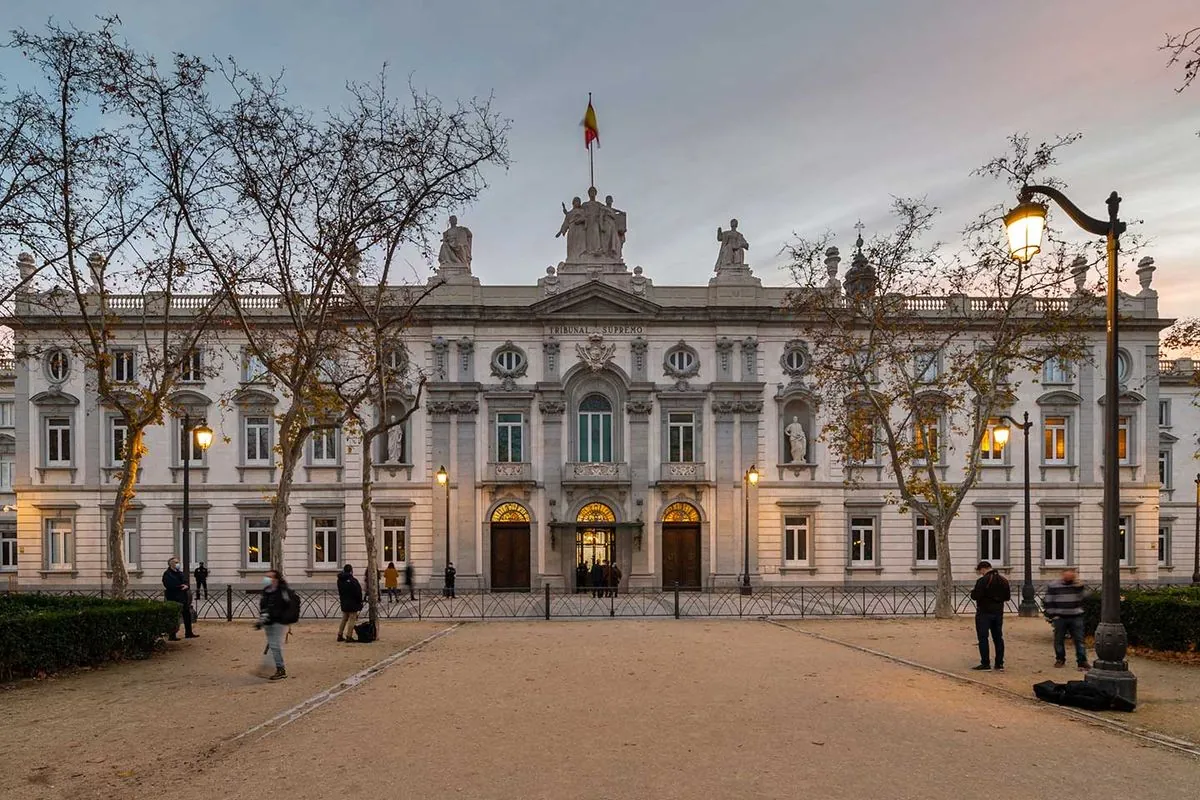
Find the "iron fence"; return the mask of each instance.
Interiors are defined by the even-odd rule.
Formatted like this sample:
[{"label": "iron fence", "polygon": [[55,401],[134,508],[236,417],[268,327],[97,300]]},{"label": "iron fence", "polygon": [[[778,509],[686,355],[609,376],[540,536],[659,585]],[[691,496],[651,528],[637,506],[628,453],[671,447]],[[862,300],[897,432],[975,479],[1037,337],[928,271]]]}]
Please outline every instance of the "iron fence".
[{"label": "iron fence", "polygon": [[[453,598],[445,595],[442,589],[418,589],[410,600],[407,592],[381,595],[380,614],[387,619],[447,620],[638,618],[765,618],[792,619],[846,617],[932,617],[937,593],[932,585],[879,585],[875,586],[816,585],[793,587],[756,587],[751,595],[742,594],[737,587],[694,590],[636,588],[603,595],[548,587],[527,592],[493,592],[475,589],[458,590]],[[262,590],[239,588],[228,585],[193,600],[198,619],[256,619]],[[301,619],[334,619],[342,614],[336,589],[295,587],[301,599]],[[957,613],[971,613],[970,584],[955,585],[952,602]],[[98,590],[34,590],[49,594],[102,597],[106,592]],[[162,599],[162,592],[149,589],[131,589],[127,594],[133,598]],[[1020,601],[1017,584],[1007,608],[1015,614]],[[1045,587],[1036,587],[1037,597],[1040,605]]]}]

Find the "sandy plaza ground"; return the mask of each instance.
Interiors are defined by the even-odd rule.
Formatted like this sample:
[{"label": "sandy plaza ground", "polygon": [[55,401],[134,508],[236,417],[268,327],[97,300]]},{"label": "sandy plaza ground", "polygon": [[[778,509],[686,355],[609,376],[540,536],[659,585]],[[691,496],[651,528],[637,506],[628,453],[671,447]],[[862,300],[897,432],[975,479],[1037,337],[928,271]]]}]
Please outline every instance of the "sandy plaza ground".
[{"label": "sandy plaza ground", "polygon": [[[175,643],[156,658],[6,687],[0,696],[4,729],[0,798],[33,798],[254,798],[278,795],[302,800],[332,797],[463,798],[850,798],[873,797],[934,798],[1055,797],[1078,792],[1081,776],[1102,772],[1113,796],[1194,797],[1200,759],[1077,719],[1054,709],[807,635],[820,634],[953,671],[972,665],[971,620],[949,622],[885,620],[786,623],[697,620],[387,624],[381,641],[367,645],[337,645],[332,622],[298,624],[287,649],[289,679],[271,684],[252,674],[261,659],[262,638],[248,623],[204,623],[199,640]],[[1200,716],[1196,668],[1137,661],[1144,706],[1123,721],[1184,737]],[[1016,692],[1048,676],[1063,681],[1078,674],[1049,669],[1049,635],[1033,621],[1010,620],[1009,672],[981,677]]]}]

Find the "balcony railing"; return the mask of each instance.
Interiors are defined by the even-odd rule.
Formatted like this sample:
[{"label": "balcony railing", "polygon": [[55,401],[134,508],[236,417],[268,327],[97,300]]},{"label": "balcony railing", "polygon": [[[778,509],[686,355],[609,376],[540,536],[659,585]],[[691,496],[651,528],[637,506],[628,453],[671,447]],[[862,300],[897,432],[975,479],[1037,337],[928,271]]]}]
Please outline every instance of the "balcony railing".
[{"label": "balcony railing", "polygon": [[659,482],[666,483],[692,483],[704,481],[706,477],[705,462],[678,462],[676,463],[661,463]]},{"label": "balcony railing", "polygon": [[623,483],[629,481],[629,467],[627,463],[619,462],[569,462],[565,465],[563,482],[590,483]]},{"label": "balcony railing", "polygon": [[533,475],[532,464],[528,462],[489,462],[487,466],[485,478],[486,482],[495,483],[520,483],[533,482]]}]

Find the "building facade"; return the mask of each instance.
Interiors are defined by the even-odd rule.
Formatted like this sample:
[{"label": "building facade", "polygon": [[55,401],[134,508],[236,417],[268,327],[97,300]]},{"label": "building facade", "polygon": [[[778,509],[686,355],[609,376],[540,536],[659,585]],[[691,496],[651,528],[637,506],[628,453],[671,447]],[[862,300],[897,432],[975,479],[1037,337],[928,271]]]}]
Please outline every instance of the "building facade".
[{"label": "building facade", "polygon": [[[746,241],[734,225],[720,230],[716,272],[705,286],[660,286],[624,261],[625,213],[591,198],[564,211],[567,259],[527,286],[486,286],[471,272],[470,233],[453,221],[442,248],[437,285],[404,337],[410,358],[430,375],[423,402],[404,426],[376,445],[372,515],[383,565],[412,563],[418,585],[440,586],[448,554],[457,567],[459,586],[494,590],[576,586],[580,566],[612,559],[628,587],[731,587],[746,570],[753,585],[932,583],[937,565],[932,530],[891,501],[895,486],[885,462],[871,458],[854,483],[819,434],[822,420],[808,389],[804,336],[783,308],[787,290],[762,286],[745,262]],[[123,436],[118,417],[98,402],[80,365],[53,344],[53,326],[24,303],[15,363],[0,366],[0,452],[16,514],[0,515],[4,571],[23,588],[96,588],[106,582],[105,513],[111,508]],[[1189,580],[1194,543],[1186,531],[1195,500],[1191,480],[1198,429],[1189,363],[1175,361],[1160,378],[1158,308],[1146,260],[1139,294],[1122,296],[1122,570],[1126,581]],[[172,402],[217,432],[210,450],[191,454],[191,560],[208,564],[211,584],[252,585],[269,565],[269,500],[277,475],[274,413],[281,396],[227,331],[199,353],[208,371],[180,384]],[[1100,574],[1102,358],[1076,364],[1047,364],[1041,374],[1024,376],[1010,412],[1031,414],[1034,577],[1041,582],[1071,564],[1093,581]],[[309,440],[293,495],[283,563],[294,583],[328,583],[341,563],[364,563],[358,440],[331,431]],[[147,434],[147,451],[127,527],[126,559],[134,586],[156,586],[167,558],[181,551],[183,445],[177,416]],[[1020,575],[1024,516],[1021,436],[1001,452],[990,452],[950,536],[956,578],[968,579],[981,556]],[[951,441],[945,467],[957,466],[972,444]],[[1102,320],[1094,332],[1095,355],[1103,354]],[[840,271],[840,257],[830,250],[830,278]],[[762,475],[756,486],[745,480],[751,465]],[[922,298],[931,306],[968,299]],[[448,473],[447,487],[435,480],[440,466]],[[129,296],[129,306],[154,300]]]}]

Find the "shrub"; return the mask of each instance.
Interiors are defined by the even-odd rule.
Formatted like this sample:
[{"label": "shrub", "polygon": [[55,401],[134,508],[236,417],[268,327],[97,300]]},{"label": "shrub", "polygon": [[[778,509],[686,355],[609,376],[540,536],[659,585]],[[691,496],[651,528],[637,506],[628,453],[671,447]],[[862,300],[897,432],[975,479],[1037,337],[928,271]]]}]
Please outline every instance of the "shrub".
[{"label": "shrub", "polygon": [[[1156,650],[1181,652],[1200,648],[1200,587],[1162,587],[1143,589],[1123,589],[1121,604],[1121,621],[1125,626],[1130,645],[1149,647]],[[1085,598],[1084,606],[1086,627],[1089,634],[1093,634],[1100,620],[1100,593],[1094,592]]]},{"label": "shrub", "polygon": [[116,659],[147,657],[163,637],[175,632],[181,611],[178,604],[145,600],[121,600],[37,594],[0,594],[0,680],[45,674],[73,667],[93,665]]}]

